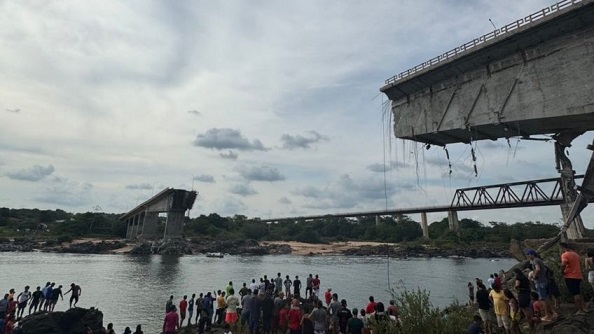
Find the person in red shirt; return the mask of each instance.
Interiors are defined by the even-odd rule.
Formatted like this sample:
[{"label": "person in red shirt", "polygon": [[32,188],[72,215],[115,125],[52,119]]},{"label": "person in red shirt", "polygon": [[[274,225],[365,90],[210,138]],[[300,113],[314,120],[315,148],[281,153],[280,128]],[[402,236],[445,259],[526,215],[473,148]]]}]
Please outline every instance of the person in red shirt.
[{"label": "person in red shirt", "polygon": [[163,329],[164,334],[174,334],[176,333],[176,329],[179,328],[179,317],[176,311],[177,311],[175,305],[172,305],[169,311],[164,318]]},{"label": "person in red shirt", "polygon": [[580,265],[580,256],[572,250],[572,249],[566,242],[560,242],[559,245],[563,253],[561,255],[561,268],[568,290],[573,297],[575,306],[578,310],[576,315],[585,315],[585,304],[580,292],[580,286],[582,279],[582,273]]},{"label": "person in red shirt", "polygon": [[501,277],[496,273],[492,274],[494,275],[494,284],[498,284],[496,285],[501,286],[502,282]]},{"label": "person in red shirt", "polygon": [[328,288],[324,295],[326,304],[327,306],[328,307],[331,302],[332,298],[332,292],[331,294],[332,289],[330,288]]},{"label": "person in red shirt", "polygon": [[376,303],[373,296],[370,296],[369,298],[369,302],[366,306],[365,310],[367,314],[371,314],[375,312],[375,309]]},{"label": "person in red shirt", "polygon": [[187,295],[184,295],[182,300],[181,300],[179,305],[180,313],[180,317],[179,328],[181,328],[184,320],[186,316],[186,312],[188,305],[187,299]]},{"label": "person in red shirt", "polygon": [[291,308],[288,313],[288,325],[290,332],[290,334],[301,334],[301,326],[302,314],[301,310],[299,306],[299,302],[297,299],[293,299],[291,303],[292,304]]},{"label": "person in red shirt", "polygon": [[319,276],[316,274],[312,281],[312,285],[314,293],[317,296],[319,296],[320,282]]},{"label": "person in red shirt", "polygon": [[287,332],[288,310],[289,312],[289,303],[285,303],[285,305],[280,309],[279,314],[279,333],[283,334]]}]

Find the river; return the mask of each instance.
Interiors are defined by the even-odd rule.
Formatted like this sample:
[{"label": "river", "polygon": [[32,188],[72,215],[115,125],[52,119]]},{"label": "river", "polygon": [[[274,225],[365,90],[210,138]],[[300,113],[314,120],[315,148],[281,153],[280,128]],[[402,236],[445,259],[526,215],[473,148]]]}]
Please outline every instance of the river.
[{"label": "river", "polygon": [[[287,255],[269,256],[227,256],[221,259],[202,256],[174,256],[88,255],[41,253],[0,253],[0,289],[7,291],[13,287],[19,294],[25,285],[30,285],[32,290],[48,281],[63,285],[65,293],[73,281],[82,287],[81,299],[78,305],[86,308],[95,306],[104,312],[104,324],[112,322],[117,333],[122,333],[126,325],[134,329],[137,324],[142,324],[145,333],[157,333],[162,323],[166,299],[173,294],[177,305],[182,295],[224,289],[229,280],[237,287],[253,278],[258,280],[262,275],[275,276],[277,272],[294,276],[299,274],[304,286],[306,276],[310,273],[320,275],[322,292],[330,287],[342,298],[347,299],[349,307],[363,307],[370,295],[383,302],[390,299],[389,288],[425,289],[431,291],[431,300],[435,306],[445,307],[457,297],[462,303],[467,301],[467,283],[477,277],[486,280],[491,273],[509,269],[516,261],[512,259],[491,260],[487,259],[475,259],[425,258],[402,260],[372,257],[320,256],[311,257]],[[59,302],[55,310],[65,310],[68,306],[68,298]]]}]

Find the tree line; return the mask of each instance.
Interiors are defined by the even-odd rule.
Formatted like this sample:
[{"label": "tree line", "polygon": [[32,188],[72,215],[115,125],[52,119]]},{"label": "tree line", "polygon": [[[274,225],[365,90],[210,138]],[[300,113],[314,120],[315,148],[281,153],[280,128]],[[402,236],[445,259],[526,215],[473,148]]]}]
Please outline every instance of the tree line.
[{"label": "tree line", "polygon": [[[309,221],[299,220],[288,220],[271,223],[260,222],[257,218],[252,220],[242,215],[227,217],[213,213],[193,218],[186,217],[184,233],[187,238],[228,239],[247,239],[285,241],[298,241],[312,243],[353,240],[387,242],[405,242],[422,240],[422,231],[419,223],[407,216],[397,218],[393,216],[383,216],[377,222],[375,216],[366,216],[355,218],[344,218],[326,217]],[[127,225],[118,219],[121,214],[105,213],[99,212],[71,213],[61,210],[18,209],[0,208],[0,237],[29,236],[106,237],[125,238]],[[559,225],[537,222],[518,222],[510,224],[502,222],[490,222],[486,224],[472,219],[459,219],[460,232],[456,233],[449,231],[447,217],[429,224],[429,239],[450,242],[483,242],[508,243],[512,238],[517,240],[547,238],[555,236],[559,230]],[[158,231],[162,233],[164,229],[166,218],[160,217]]]}]

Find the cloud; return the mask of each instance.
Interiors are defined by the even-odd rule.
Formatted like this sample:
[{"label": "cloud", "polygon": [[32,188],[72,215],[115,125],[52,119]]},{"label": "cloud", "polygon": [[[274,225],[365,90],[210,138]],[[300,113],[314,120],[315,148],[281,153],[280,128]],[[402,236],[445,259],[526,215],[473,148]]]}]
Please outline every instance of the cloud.
[{"label": "cloud", "polygon": [[126,189],[137,190],[149,190],[153,189],[153,185],[152,185],[148,183],[142,183],[138,184],[130,184],[126,185]]},{"label": "cloud", "polygon": [[402,162],[395,161],[391,161],[390,163],[385,165],[380,163],[371,164],[366,167],[367,169],[373,172],[379,172],[383,173],[385,171],[398,170],[402,168],[406,168],[410,167],[410,165]]},{"label": "cloud", "polygon": [[199,116],[202,114],[199,111],[195,110],[191,110],[187,111],[188,113],[194,115]]},{"label": "cloud", "polygon": [[222,216],[232,216],[236,214],[245,214],[249,207],[241,200],[235,197],[229,196],[224,196],[226,197],[216,199],[212,204],[213,212],[215,212]]},{"label": "cloud", "polygon": [[10,179],[35,182],[45,179],[48,175],[49,176],[53,173],[55,169],[54,169],[53,165],[43,166],[36,165],[26,169],[22,169],[18,171],[13,172],[9,172],[6,174]]},{"label": "cloud", "polygon": [[271,182],[278,181],[282,181],[286,179],[286,177],[280,173],[278,169],[274,167],[264,166],[252,166],[250,167],[246,166],[242,166],[239,171],[240,175],[246,180],[251,181],[266,181]]},{"label": "cloud", "polygon": [[310,149],[311,145],[323,141],[327,141],[330,139],[327,137],[322,135],[315,131],[310,131],[310,136],[306,137],[299,135],[295,135],[295,136],[287,134],[283,134],[281,137],[282,144],[282,148],[285,149],[292,150],[300,148],[305,149]]},{"label": "cloud", "polygon": [[203,174],[201,175],[194,176],[194,180],[201,182],[208,183],[215,183],[215,181],[214,177],[210,175]]},{"label": "cloud", "polygon": [[75,207],[85,205],[92,203],[92,193],[93,185],[87,182],[81,182],[75,181],[62,177],[54,177],[51,181],[50,185],[35,198],[37,201],[45,203]]},{"label": "cloud", "polygon": [[225,152],[219,153],[219,154],[221,158],[236,161],[238,157],[238,154],[232,151],[228,151],[228,153],[223,153]]},{"label": "cloud", "polygon": [[352,208],[364,203],[372,203],[385,200],[386,196],[390,199],[395,194],[404,190],[410,190],[415,187],[409,184],[397,185],[389,181],[385,185],[383,179],[375,178],[353,179],[349,174],[342,174],[335,180],[324,186],[306,186],[292,191],[293,195],[301,196],[309,201],[302,207],[314,209],[345,209]]},{"label": "cloud", "polygon": [[231,193],[243,196],[248,196],[258,194],[249,184],[240,183],[232,186],[229,190]]},{"label": "cloud", "polygon": [[289,205],[287,204],[292,204],[292,202],[289,198],[285,197],[281,197],[278,201],[279,203]]},{"label": "cloud", "polygon": [[192,144],[196,146],[218,150],[233,149],[243,151],[252,151],[256,150],[263,151],[269,150],[261,143],[261,141],[257,139],[251,141],[244,137],[239,130],[227,128],[211,128],[205,132],[207,133],[197,135]]}]

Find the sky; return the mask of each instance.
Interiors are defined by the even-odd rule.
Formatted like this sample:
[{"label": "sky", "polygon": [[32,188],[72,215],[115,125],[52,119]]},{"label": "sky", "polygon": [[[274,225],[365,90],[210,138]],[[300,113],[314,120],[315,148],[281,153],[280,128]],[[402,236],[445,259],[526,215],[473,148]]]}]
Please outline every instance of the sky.
[{"label": "sky", "polygon": [[[0,207],[54,209],[76,212],[96,211],[124,213],[166,187],[197,190],[199,195],[190,216],[213,213],[268,218],[443,205],[449,204],[457,188],[557,176],[552,143],[513,139],[476,142],[476,177],[469,144],[448,145],[452,174],[443,148],[422,149],[422,145],[395,139],[386,109],[386,97],[378,91],[385,79],[492,30],[492,23],[499,27],[554,3],[546,0],[358,1],[329,0],[279,1],[63,1],[29,2],[4,0],[0,4]],[[558,207],[462,212],[460,218],[509,222],[525,221],[560,222],[561,214]],[[583,173],[591,152],[585,149],[594,136],[588,133],[575,140],[569,154],[578,173]],[[585,209],[583,216],[587,227],[594,228],[591,209]],[[445,214],[430,214],[430,220],[440,220]]]}]

